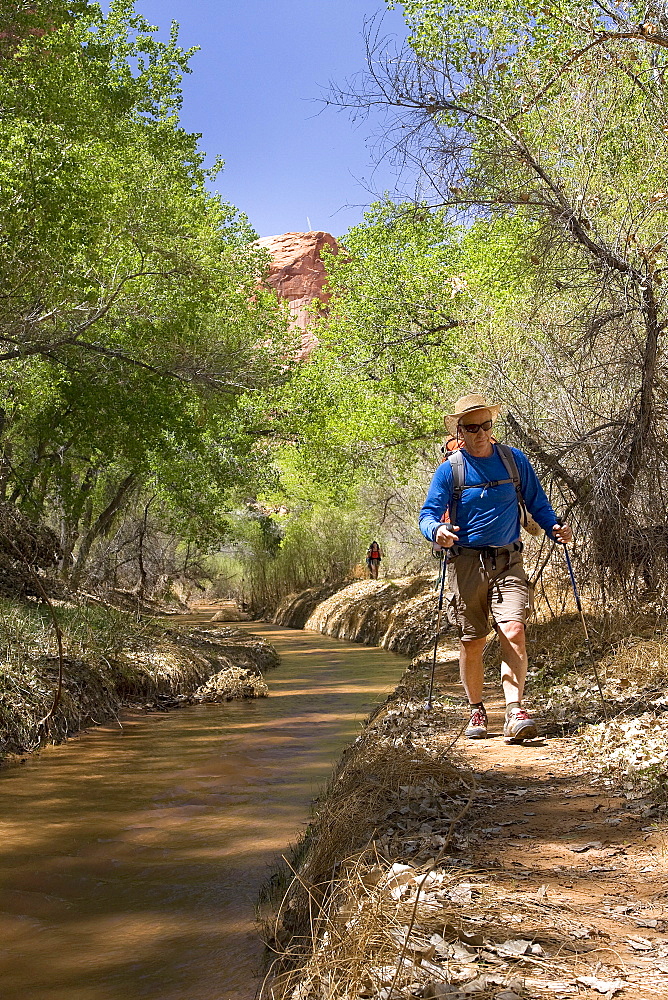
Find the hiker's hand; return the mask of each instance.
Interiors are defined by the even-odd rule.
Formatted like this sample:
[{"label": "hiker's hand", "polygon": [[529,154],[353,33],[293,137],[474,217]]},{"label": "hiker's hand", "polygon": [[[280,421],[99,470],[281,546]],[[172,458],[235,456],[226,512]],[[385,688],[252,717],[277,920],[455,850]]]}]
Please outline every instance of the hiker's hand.
[{"label": "hiker's hand", "polygon": [[569,544],[573,538],[573,533],[571,527],[567,524],[556,524],[552,530],[552,537],[563,544]]},{"label": "hiker's hand", "polygon": [[458,537],[454,532],[459,531],[459,526],[455,525],[448,525],[442,524],[438,529],[434,538],[434,543],[443,548],[450,548],[458,541]]}]

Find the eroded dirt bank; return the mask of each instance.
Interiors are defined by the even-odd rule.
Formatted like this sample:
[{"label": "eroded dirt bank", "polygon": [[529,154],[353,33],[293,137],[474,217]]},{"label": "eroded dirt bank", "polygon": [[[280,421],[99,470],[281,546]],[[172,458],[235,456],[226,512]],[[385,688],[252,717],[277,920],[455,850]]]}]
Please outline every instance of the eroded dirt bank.
[{"label": "eroded dirt bank", "polygon": [[548,737],[524,746],[506,745],[502,737],[502,707],[496,688],[489,686],[485,693],[490,712],[490,738],[479,742],[463,741],[455,647],[443,650],[436,677],[440,696],[432,713],[425,710],[426,669],[414,668],[344,757],[325,797],[319,802],[300,869],[269,932],[285,957],[276,966],[275,990],[288,989],[292,997],[464,998],[615,997],[630,1000],[668,995],[668,832],[650,800],[626,797],[598,783],[579,759],[577,737]]},{"label": "eroded dirt bank", "polygon": [[[111,608],[114,617],[101,629],[97,621],[94,641],[83,641],[81,622],[65,634],[61,685],[59,681],[60,661],[48,621],[44,631],[13,638],[7,631],[3,677],[0,686],[0,756],[13,757],[35,749],[43,740],[58,742],[88,726],[112,720],[122,708],[162,710],[184,704],[266,696],[268,690],[261,674],[279,663],[279,657],[271,644],[232,625],[199,626],[191,615],[139,619]],[[226,618],[235,614],[226,608],[219,612]],[[216,610],[209,609],[207,623]]]},{"label": "eroded dirt bank", "polygon": [[294,628],[304,628],[350,641],[373,645],[411,656],[425,649],[433,640],[435,617],[434,577],[411,576],[403,578],[359,581],[337,588],[333,594],[331,588],[316,588],[286,597],[276,611],[273,619],[275,623]]}]

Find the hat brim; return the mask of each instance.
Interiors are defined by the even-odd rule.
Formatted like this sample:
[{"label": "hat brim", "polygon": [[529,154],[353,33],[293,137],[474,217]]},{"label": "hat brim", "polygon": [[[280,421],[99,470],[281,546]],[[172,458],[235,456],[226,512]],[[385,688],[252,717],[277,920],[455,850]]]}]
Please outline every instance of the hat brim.
[{"label": "hat brim", "polygon": [[485,406],[475,406],[458,413],[450,413],[444,415],[444,421],[448,430],[453,433],[455,432],[459,423],[466,417],[478,411],[486,410],[490,412],[492,421],[496,420],[499,414],[501,408],[500,404],[490,404]]}]

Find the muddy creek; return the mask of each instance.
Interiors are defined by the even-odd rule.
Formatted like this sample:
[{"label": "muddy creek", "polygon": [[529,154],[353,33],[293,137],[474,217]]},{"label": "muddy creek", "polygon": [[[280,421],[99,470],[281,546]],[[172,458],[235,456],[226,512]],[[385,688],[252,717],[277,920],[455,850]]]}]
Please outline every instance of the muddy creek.
[{"label": "muddy creek", "polygon": [[254,623],[243,627],[272,641],[282,656],[281,666],[267,675],[269,698],[214,706],[191,706],[165,714],[131,714],[119,725],[94,729],[21,765],[0,771],[0,999],[5,1000],[250,1000],[256,993],[263,949],[255,931],[254,912],[258,892],[281,854],[306,826],[310,801],[327,778],[342,747],[354,737],[370,708],[395,686],[406,661],[396,655],[310,633]]}]

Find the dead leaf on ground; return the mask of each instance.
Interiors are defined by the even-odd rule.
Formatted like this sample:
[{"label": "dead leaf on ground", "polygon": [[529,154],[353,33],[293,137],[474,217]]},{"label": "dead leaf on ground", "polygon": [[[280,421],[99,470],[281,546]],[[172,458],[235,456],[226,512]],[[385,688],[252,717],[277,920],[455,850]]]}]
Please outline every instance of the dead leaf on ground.
[{"label": "dead leaf on ground", "polygon": [[603,845],[601,841],[592,841],[583,845],[573,846],[568,849],[574,853],[583,853],[589,850],[601,850]]},{"label": "dead leaf on ground", "polygon": [[614,995],[630,985],[629,983],[623,980],[619,979],[612,981],[606,980],[602,980],[592,976],[577,977],[577,982],[593,989],[603,994],[613,997]]},{"label": "dead leaf on ground", "polygon": [[499,956],[506,957],[520,957],[528,952],[531,947],[531,941],[523,939],[512,939],[497,945],[494,949]]},{"label": "dead leaf on ground", "polygon": [[447,1000],[466,1000],[466,994],[456,987],[450,984],[435,981],[427,984],[423,990],[422,995],[425,1000],[440,1000],[440,998],[447,998]]},{"label": "dead leaf on ground", "polygon": [[651,951],[653,947],[652,943],[648,939],[641,937],[630,937],[626,939],[630,947],[636,951],[646,952]]}]

